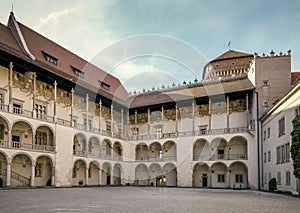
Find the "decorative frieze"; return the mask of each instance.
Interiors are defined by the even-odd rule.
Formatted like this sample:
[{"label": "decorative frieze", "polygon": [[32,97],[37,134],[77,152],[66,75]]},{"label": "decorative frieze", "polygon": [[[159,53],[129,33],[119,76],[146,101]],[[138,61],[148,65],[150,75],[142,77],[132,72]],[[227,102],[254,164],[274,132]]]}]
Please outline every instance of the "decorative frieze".
[{"label": "decorative frieze", "polygon": [[246,110],[246,100],[244,99],[239,99],[235,100],[230,100],[229,103],[229,111],[230,113],[235,112],[242,112]]},{"label": "decorative frieze", "polygon": [[226,113],[226,102],[213,102],[211,108],[212,106],[212,114],[221,114]]}]

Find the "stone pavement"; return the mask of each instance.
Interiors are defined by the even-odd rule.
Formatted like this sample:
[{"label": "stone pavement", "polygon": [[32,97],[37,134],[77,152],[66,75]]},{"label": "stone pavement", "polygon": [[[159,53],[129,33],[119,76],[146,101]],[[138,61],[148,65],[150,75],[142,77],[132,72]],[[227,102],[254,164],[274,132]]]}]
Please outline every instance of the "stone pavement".
[{"label": "stone pavement", "polygon": [[180,188],[165,188],[143,187],[90,187],[86,188],[52,188],[30,189],[18,189],[0,190],[0,213],[16,213],[20,212],[25,213],[41,212],[45,213],[72,212],[136,212],[207,212],[213,213],[218,212],[256,212],[260,213],[265,212],[279,213],[300,212],[300,199],[295,197],[248,190],[241,191],[210,189]]}]

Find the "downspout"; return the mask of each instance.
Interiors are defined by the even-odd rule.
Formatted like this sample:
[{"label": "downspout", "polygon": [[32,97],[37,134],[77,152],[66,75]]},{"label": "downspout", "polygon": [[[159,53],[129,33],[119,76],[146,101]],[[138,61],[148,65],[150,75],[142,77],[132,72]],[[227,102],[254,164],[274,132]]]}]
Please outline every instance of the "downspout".
[{"label": "downspout", "polygon": [[[259,141],[260,142],[259,138],[260,138],[259,120],[259,116],[258,99],[258,92],[256,91],[254,91],[256,95],[256,115],[257,117],[256,122],[257,136],[257,140],[258,156],[258,190],[261,190],[261,177],[260,170],[261,166],[260,165],[261,162],[260,158],[261,160],[260,153],[260,145]],[[261,145],[262,147],[262,144]]]}]

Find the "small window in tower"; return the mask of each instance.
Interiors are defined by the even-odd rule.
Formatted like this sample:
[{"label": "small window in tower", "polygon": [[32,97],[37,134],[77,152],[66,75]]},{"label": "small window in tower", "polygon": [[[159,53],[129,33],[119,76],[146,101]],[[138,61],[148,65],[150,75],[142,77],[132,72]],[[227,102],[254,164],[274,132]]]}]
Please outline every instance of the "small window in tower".
[{"label": "small window in tower", "polygon": [[264,80],[263,83],[263,87],[266,87],[270,85],[268,83],[270,82],[268,80]]},{"label": "small window in tower", "polygon": [[101,87],[108,91],[110,91],[110,85],[107,84],[99,80]]},{"label": "small window in tower", "polygon": [[42,51],[43,54],[46,60],[51,63],[55,65],[58,65],[58,59]]},{"label": "small window in tower", "polygon": [[73,69],[74,74],[82,78],[83,78],[85,73],[82,71],[72,66],[71,65],[72,71]]}]

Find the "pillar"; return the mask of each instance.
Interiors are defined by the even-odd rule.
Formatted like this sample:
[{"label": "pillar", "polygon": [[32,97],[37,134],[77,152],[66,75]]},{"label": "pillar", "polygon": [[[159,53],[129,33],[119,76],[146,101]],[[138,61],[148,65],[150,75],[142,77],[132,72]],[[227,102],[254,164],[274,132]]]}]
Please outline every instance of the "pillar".
[{"label": "pillar", "polygon": [[135,124],[133,125],[135,125],[134,129],[134,133],[135,139],[138,139],[138,135],[137,126],[137,110],[135,110],[135,121],[134,119]]},{"label": "pillar", "polygon": [[208,187],[211,188],[212,186],[212,171],[210,168],[208,171],[208,181],[209,179]]},{"label": "pillar", "polygon": [[56,115],[57,101],[57,83],[55,79],[54,84],[54,112],[53,117],[54,115],[54,121],[56,121]]},{"label": "pillar", "polygon": [[111,105],[111,133],[113,138],[114,136],[114,118],[113,114],[114,108],[112,103]]},{"label": "pillar", "polygon": [[9,74],[8,78],[10,79],[8,79],[9,83],[9,111],[12,112],[13,112],[13,104],[12,99],[13,93],[12,95],[13,83],[13,64],[14,63],[10,62],[9,67]]},{"label": "pillar", "polygon": [[74,88],[72,88],[71,91],[71,112],[70,123],[73,128],[74,126],[73,118],[74,116]]},{"label": "pillar", "polygon": [[55,167],[51,167],[51,186],[55,186]]},{"label": "pillar", "polygon": [[85,185],[87,186],[89,182],[89,169],[87,165],[85,173],[85,180],[86,178]]},{"label": "pillar", "polygon": [[114,185],[114,181],[113,183],[114,179],[113,172],[113,168],[111,169],[110,178],[110,185]]},{"label": "pillar", "polygon": [[227,187],[230,188],[230,174],[231,172],[228,168],[227,171],[227,176],[226,180],[227,184]]},{"label": "pillar", "polygon": [[151,114],[149,106],[148,109],[148,117],[147,115],[148,119],[148,128],[147,132],[148,136],[148,139],[150,139],[150,132],[151,118]]},{"label": "pillar", "polygon": [[32,96],[33,94],[32,101],[32,114],[35,119],[38,115],[36,113],[35,107],[36,91],[36,72],[33,72],[33,92]]},{"label": "pillar", "polygon": [[7,163],[6,174],[6,186],[9,187],[10,187],[11,183],[11,163]]},{"label": "pillar", "polygon": [[86,127],[85,125],[86,130],[90,130],[88,128],[89,122],[89,118],[88,120],[89,116],[89,96],[87,93],[86,98]]},{"label": "pillar", "polygon": [[176,135],[178,138],[178,106],[176,103],[175,110],[175,127]]},{"label": "pillar", "polygon": [[192,126],[192,134],[195,135],[195,103],[193,100],[192,105],[192,123],[193,121]]},{"label": "pillar", "polygon": [[102,171],[99,167],[99,169],[98,173],[99,171],[98,176],[98,184],[100,187],[102,180]]},{"label": "pillar", "polygon": [[35,167],[34,163],[31,167],[31,171],[30,186],[33,187],[34,186],[35,174]]}]

